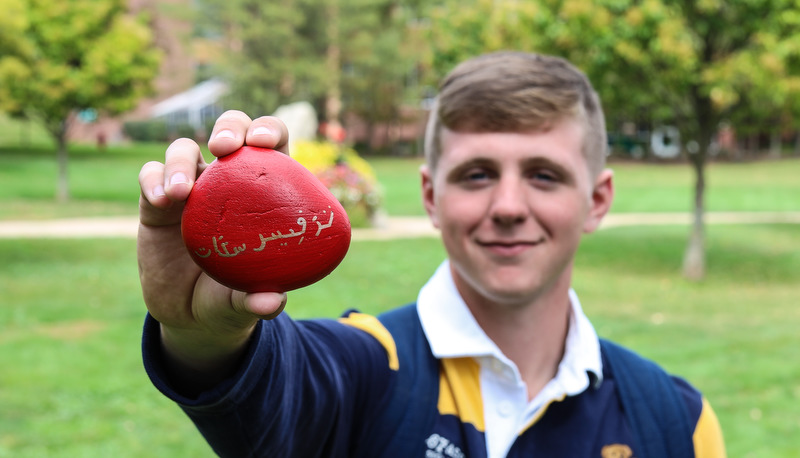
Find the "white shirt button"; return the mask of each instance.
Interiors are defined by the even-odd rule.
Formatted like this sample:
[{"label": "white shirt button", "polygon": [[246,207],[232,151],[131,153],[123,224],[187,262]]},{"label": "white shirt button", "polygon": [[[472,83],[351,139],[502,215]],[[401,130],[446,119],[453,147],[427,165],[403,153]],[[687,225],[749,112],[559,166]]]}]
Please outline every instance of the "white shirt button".
[{"label": "white shirt button", "polygon": [[492,362],[491,367],[492,371],[496,373],[497,374],[502,374],[504,371],[504,365],[501,361],[497,359],[493,359]]},{"label": "white shirt button", "polygon": [[497,411],[500,416],[505,417],[509,417],[513,413],[514,409],[512,403],[506,400],[500,402],[497,407]]}]

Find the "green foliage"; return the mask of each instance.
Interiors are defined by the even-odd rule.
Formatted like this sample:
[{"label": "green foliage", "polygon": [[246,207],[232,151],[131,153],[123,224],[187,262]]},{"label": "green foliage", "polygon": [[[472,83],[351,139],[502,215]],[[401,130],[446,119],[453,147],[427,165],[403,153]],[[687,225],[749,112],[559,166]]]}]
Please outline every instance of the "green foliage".
[{"label": "green foliage", "polygon": [[586,72],[600,94],[610,120],[639,120],[644,112],[649,122],[677,122],[685,137],[698,139],[707,146],[718,123],[726,117],[750,122],[740,122],[736,129],[748,127],[753,122],[773,121],[773,113],[792,115],[791,119],[800,119],[800,41],[797,33],[800,14],[796,1],[781,0],[681,2],[616,0],[583,1],[577,0],[541,0],[529,2],[479,0],[474,8],[462,8],[458,2],[446,2],[433,10],[431,27],[432,59],[436,79],[458,62],[476,54],[499,49],[517,49],[555,54],[567,57]]},{"label": "green foliage", "polygon": [[56,142],[58,149],[59,175],[56,196],[62,202],[68,200],[66,133],[70,116],[78,110],[89,109],[117,113],[133,108],[138,99],[149,93],[151,82],[158,69],[160,53],[153,45],[153,37],[144,17],[134,17],[126,13],[124,0],[74,0],[63,2],[44,0],[0,0],[0,8],[18,13],[14,20],[5,20],[0,30],[0,59],[0,110],[40,122]]},{"label": "green foliage", "polygon": [[464,8],[463,3],[456,0],[447,0],[432,8],[430,12],[431,23],[428,28],[430,52],[428,56],[430,66],[433,71],[428,77],[429,84],[436,85],[443,76],[459,63],[471,57],[488,52],[509,49],[531,51],[537,47],[539,39],[534,32],[533,23],[542,12],[537,2],[477,0],[471,8]]},{"label": "green foliage", "polygon": [[319,91],[321,75],[318,64],[309,58],[318,54],[313,47],[312,36],[305,36],[295,31],[304,29],[310,34],[319,33],[309,24],[304,12],[309,9],[307,0],[293,0],[281,4],[248,0],[206,0],[199,2],[198,19],[204,34],[220,37],[232,50],[217,70],[231,83],[233,92],[230,96],[230,104],[256,116],[270,112],[293,97],[306,100],[314,93]]},{"label": "green foliage", "polygon": [[[410,40],[406,40],[406,25],[409,9],[389,0],[292,0],[280,3],[251,0],[203,0],[198,11],[203,33],[221,37],[231,50],[217,71],[232,83],[232,93],[229,97],[229,104],[256,116],[273,112],[279,105],[302,100],[313,102],[320,114],[325,113],[325,100],[331,93],[333,83],[341,93],[343,111],[360,115],[369,123],[397,119],[399,105],[405,94],[404,78],[412,71],[415,60]],[[339,54],[338,64],[328,61],[331,46],[336,46]],[[332,25],[332,10],[342,19]]]},{"label": "green foliage", "polygon": [[135,102],[150,90],[150,82],[157,71],[160,53],[152,47],[152,34],[144,17],[134,17],[125,13],[125,3],[120,0],[77,0],[66,2],[55,2],[39,0],[3,0],[3,10],[12,9],[18,13],[5,21],[0,42],[8,44],[0,55],[0,108],[41,120],[51,134],[56,135],[63,130],[63,124],[73,110],[92,108],[116,113],[132,108]]},{"label": "green foliage", "polygon": [[[123,131],[128,138],[136,142],[170,142],[178,138],[195,138],[197,133],[196,129],[187,123],[174,125],[168,124],[162,120],[149,120],[145,121],[129,121],[124,123],[123,127]],[[207,126],[203,131],[210,132],[214,124]]]},{"label": "green foliage", "polygon": [[126,121],[123,126],[123,131],[125,135],[133,141],[141,142],[166,141],[168,140],[168,131],[167,124],[162,121]]}]

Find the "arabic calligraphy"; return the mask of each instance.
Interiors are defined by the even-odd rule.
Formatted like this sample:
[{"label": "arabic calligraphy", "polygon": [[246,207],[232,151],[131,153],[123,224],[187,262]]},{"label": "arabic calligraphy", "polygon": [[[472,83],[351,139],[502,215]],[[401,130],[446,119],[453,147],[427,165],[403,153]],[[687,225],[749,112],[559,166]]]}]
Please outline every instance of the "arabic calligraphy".
[{"label": "arabic calligraphy", "polygon": [[[214,248],[215,252],[219,255],[225,257],[232,257],[237,255],[242,252],[246,249],[246,245],[242,243],[241,247],[234,247],[233,249],[234,253],[230,253],[227,248],[228,242],[219,243],[223,250],[218,249],[218,237],[212,237],[212,241]],[[224,236],[219,236],[220,241]]]},{"label": "arabic calligraphy", "polygon": [[261,245],[257,248],[253,249],[253,251],[258,252],[262,251],[265,247],[267,242],[278,239],[283,239],[301,236],[298,244],[302,243],[306,229],[307,221],[302,217],[297,218],[297,224],[303,228],[300,232],[295,232],[293,228],[289,230],[289,234],[282,234],[281,231],[277,231],[277,233],[271,233],[269,237],[265,237],[261,234],[258,235],[261,241]]},{"label": "arabic calligraphy", "polygon": [[[316,236],[318,236],[322,230],[331,227],[333,220],[334,215],[332,209],[330,213],[330,218],[328,223],[324,225],[320,223],[317,219],[319,217],[315,216],[312,220],[312,222],[316,222],[317,226],[318,224],[318,229],[315,235]],[[324,215],[325,211],[323,211]]]},{"label": "arabic calligraphy", "polygon": [[[307,219],[301,216],[296,219],[296,223],[300,228],[299,232],[291,227],[285,235],[280,230],[273,232],[267,237],[260,233],[258,235],[261,244],[256,248],[254,248],[250,251],[257,252],[262,252],[266,247],[268,242],[281,239],[280,246],[288,246],[286,239],[296,238],[299,237],[297,244],[301,244],[306,237],[307,223]],[[198,248],[194,252],[199,258],[208,258],[212,253],[216,253],[219,257],[234,257],[246,251],[248,246],[244,243],[238,246],[233,246],[229,249],[230,242],[223,241],[224,235],[211,237],[211,243],[214,250],[204,247]],[[318,216],[313,217],[312,222],[317,224],[317,229],[314,236],[319,236],[322,231],[332,226],[334,218],[334,212],[328,207],[329,211],[323,210],[321,214],[325,215],[329,213],[329,218],[327,223],[320,222]]]}]

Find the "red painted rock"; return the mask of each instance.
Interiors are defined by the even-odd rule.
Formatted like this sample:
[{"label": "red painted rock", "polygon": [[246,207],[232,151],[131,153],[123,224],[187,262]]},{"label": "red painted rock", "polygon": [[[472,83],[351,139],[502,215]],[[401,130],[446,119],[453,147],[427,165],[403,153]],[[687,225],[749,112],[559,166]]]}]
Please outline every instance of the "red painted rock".
[{"label": "red painted rock", "polygon": [[309,171],[293,159],[277,151],[246,146],[212,162],[198,178],[186,203],[182,218],[182,233],[184,242],[193,259],[210,277],[231,288],[248,292],[272,291],[283,292],[309,285],[328,275],[343,259],[349,247],[351,236],[350,222],[342,206],[324,185]]}]

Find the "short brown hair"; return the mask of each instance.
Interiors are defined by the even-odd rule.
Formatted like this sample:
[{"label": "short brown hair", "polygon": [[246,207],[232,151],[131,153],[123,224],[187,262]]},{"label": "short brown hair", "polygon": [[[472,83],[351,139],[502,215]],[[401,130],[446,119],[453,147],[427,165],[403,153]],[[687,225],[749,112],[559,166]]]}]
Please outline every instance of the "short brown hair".
[{"label": "short brown hair", "polygon": [[573,65],[561,58],[530,53],[505,51],[487,54],[465,61],[454,68],[442,81],[439,94],[432,108],[426,132],[425,153],[428,166],[434,171],[441,153],[440,133],[443,127],[454,131],[469,132],[514,132],[546,130],[562,120],[571,118],[581,121],[584,126],[583,152],[593,177],[605,167],[607,143],[604,117],[599,99],[587,77]]}]

